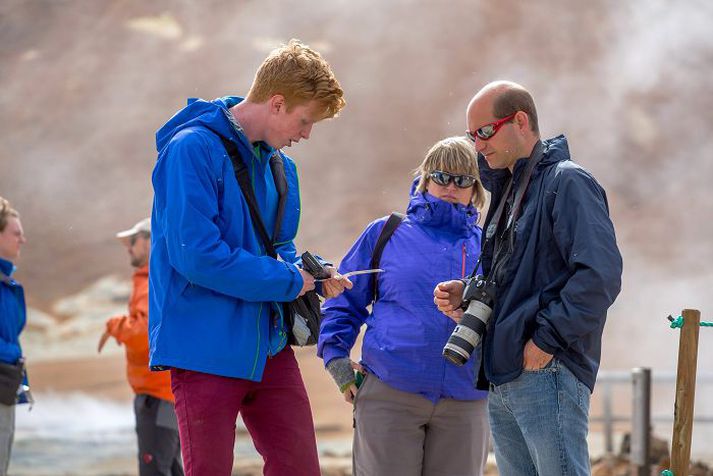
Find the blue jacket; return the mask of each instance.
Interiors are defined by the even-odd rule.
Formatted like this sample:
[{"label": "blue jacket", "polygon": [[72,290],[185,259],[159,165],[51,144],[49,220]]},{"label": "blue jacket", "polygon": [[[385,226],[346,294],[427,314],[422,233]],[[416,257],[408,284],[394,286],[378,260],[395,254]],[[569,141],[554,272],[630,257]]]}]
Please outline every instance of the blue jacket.
[{"label": "blue jacket", "polygon": [[[593,390],[600,361],[602,333],[608,309],[621,289],[622,259],[617,246],[613,224],[610,220],[605,192],[590,173],[570,160],[568,145],[563,135],[544,141],[544,155],[535,168],[515,226],[514,251],[504,271],[503,282],[497,283],[495,304],[483,344],[485,378],[497,385],[511,381],[521,374],[523,367],[523,351],[525,343],[531,338],[538,347],[560,359],[580,380]],[[508,169],[492,170],[480,156],[480,170],[484,186],[491,192],[491,205],[485,225],[487,229],[510,176]],[[491,268],[493,253],[493,239],[483,249],[483,270],[487,274]],[[517,190],[528,160],[520,159],[515,163],[513,188]]]},{"label": "blue jacket", "polygon": [[9,283],[0,279],[0,361],[4,363],[15,364],[22,356],[22,351],[19,340],[19,336],[25,326],[26,320],[26,310],[23,286],[11,277],[15,267],[11,262],[0,258],[0,272],[9,278]]},{"label": "blue jacket", "polygon": [[[441,398],[472,400],[484,398],[486,393],[475,390],[475,374],[479,365],[478,352],[463,368],[452,365],[442,355],[442,350],[455,326],[451,320],[438,311],[433,302],[433,289],[438,282],[463,277],[476,263],[480,248],[481,228],[477,226],[478,212],[471,206],[453,205],[435,198],[427,193],[415,193],[411,198],[406,217],[385,246],[379,266],[386,271],[378,275],[378,299],[370,313],[367,307],[373,300],[372,277],[366,274],[353,277],[354,287],[337,297],[326,301],[317,354],[324,359],[325,366],[331,359],[348,356],[363,323],[367,325],[361,352],[361,363],[369,372],[396,389],[421,395],[434,402]],[[339,268],[341,272],[368,268],[377,238],[388,216],[372,222],[357,240],[342,261]]]},{"label": "blue jacket", "polygon": [[268,158],[278,152],[263,143],[250,144],[239,125],[233,122],[228,109],[243,99],[228,97],[213,101],[189,100],[188,106],[175,114],[156,134],[158,157],[152,179],[155,194],[152,215],[152,239],[149,276],[149,321],[150,365],[154,367],[173,367],[238,378],[260,381],[267,357],[280,351],[287,342],[278,302],[294,300],[304,283],[295,265],[296,255],[293,239],[296,235],[300,214],[299,188],[295,164],[282,154],[288,187],[287,201],[276,248],[282,260],[276,260],[266,255],[250,219],[249,209],[234,175],[233,166],[218,134],[236,143],[249,171],[260,210],[270,235],[275,227],[277,196]]}]

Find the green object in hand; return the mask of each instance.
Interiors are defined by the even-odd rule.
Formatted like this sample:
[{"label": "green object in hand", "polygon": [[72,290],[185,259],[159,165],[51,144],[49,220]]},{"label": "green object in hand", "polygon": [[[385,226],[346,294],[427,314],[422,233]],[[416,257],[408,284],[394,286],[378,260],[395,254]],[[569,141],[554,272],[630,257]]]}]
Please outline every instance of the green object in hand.
[{"label": "green object in hand", "polygon": [[355,370],[355,384],[358,389],[361,385],[364,379],[364,374],[361,372],[357,370]]}]

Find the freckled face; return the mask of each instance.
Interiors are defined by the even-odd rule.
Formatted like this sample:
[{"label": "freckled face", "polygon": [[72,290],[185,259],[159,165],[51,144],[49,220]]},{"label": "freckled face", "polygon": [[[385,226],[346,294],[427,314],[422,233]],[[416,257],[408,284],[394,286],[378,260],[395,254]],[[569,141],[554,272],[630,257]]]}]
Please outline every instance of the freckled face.
[{"label": "freckled face", "polygon": [[266,142],[274,148],[279,149],[286,147],[290,147],[293,143],[297,143],[303,139],[309,139],[313,125],[318,122],[317,113],[318,107],[315,101],[296,106],[288,112],[284,103],[278,107],[278,110],[272,113],[269,129]]}]

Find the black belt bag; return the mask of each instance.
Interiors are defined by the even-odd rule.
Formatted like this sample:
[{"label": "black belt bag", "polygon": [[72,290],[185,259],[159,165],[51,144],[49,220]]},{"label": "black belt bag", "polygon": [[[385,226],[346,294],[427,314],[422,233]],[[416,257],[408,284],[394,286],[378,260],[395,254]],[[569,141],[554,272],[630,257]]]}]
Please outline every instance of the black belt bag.
[{"label": "black belt bag", "polygon": [[17,402],[18,390],[22,382],[24,373],[24,361],[20,361],[16,364],[0,363],[0,403],[7,405],[13,405]]}]

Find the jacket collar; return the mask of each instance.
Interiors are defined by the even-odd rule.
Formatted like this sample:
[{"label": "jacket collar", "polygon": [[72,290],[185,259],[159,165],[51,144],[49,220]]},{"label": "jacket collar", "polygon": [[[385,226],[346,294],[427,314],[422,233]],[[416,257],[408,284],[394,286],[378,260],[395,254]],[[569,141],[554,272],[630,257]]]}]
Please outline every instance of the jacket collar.
[{"label": "jacket collar", "polygon": [[149,269],[149,265],[147,264],[143,266],[135,269],[134,274],[135,277],[148,276]]},{"label": "jacket collar", "polygon": [[[567,140],[563,134],[550,139],[543,140],[543,156],[536,168],[538,168],[566,160],[570,160],[569,148]],[[513,169],[513,174],[516,180],[525,170],[529,157],[525,158],[521,158],[517,160]]]},{"label": "jacket collar", "polygon": [[2,258],[0,258],[0,272],[9,277],[12,275],[16,268],[15,267],[12,262],[9,261]]},{"label": "jacket collar", "polygon": [[477,228],[477,223],[479,214],[476,208],[472,205],[452,204],[437,198],[427,192],[417,192],[411,197],[407,212],[409,218],[418,223],[425,226],[437,228],[441,231],[468,237],[472,236]]}]

